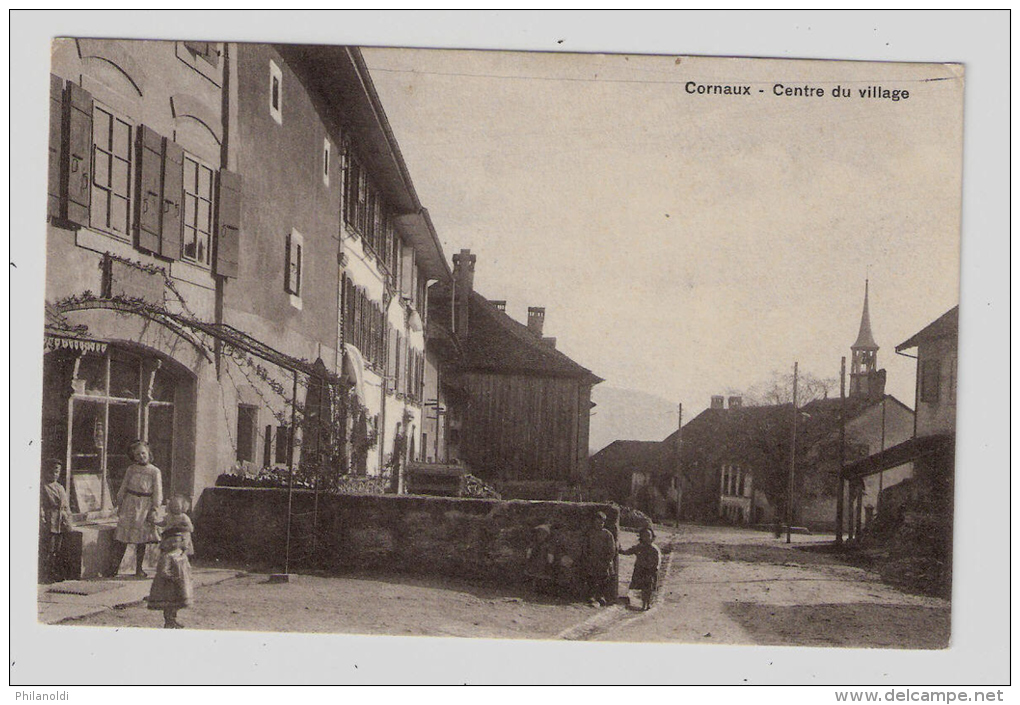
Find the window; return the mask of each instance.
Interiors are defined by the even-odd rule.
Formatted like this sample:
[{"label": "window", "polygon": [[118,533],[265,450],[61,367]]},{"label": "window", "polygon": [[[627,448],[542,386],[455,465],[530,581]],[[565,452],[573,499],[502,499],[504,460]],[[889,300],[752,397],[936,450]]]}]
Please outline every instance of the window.
[{"label": "window", "polygon": [[213,170],[189,156],[184,156],[184,207],[183,230],[182,259],[207,266],[211,263],[211,245],[213,194]]},{"label": "window", "polygon": [[937,403],[939,400],[939,387],[940,361],[937,359],[929,359],[920,361],[920,388],[919,393],[920,401],[928,403]]},{"label": "window", "polygon": [[270,60],[270,115],[278,124],[282,124],[282,72],[278,65],[274,62]]},{"label": "window", "polygon": [[255,458],[255,444],[257,432],[257,420],[258,410],[256,406],[244,404],[239,404],[237,411],[237,437],[236,459],[241,462],[253,462]]},{"label": "window", "polygon": [[130,238],[130,215],[132,168],[132,125],[105,107],[96,103],[93,113],[93,172],[91,206],[91,226],[124,238]]},{"label": "window", "polygon": [[45,394],[67,399],[65,389],[70,389],[70,399],[60,404],[55,414],[44,416],[44,441],[47,453],[68,458],[72,511],[83,513],[111,508],[130,461],[128,454],[129,445],[136,439],[147,440],[152,451],[154,464],[161,469],[164,492],[172,492],[175,420],[174,410],[179,388],[179,379],[170,367],[158,358],[111,346],[105,351],[74,354],[67,350],[53,351],[44,358]]},{"label": "window", "polygon": [[275,463],[279,465],[288,465],[290,457],[290,426],[282,425],[277,427],[275,450]]},{"label": "window", "polygon": [[303,258],[303,237],[293,229],[287,237],[286,244],[285,277],[285,291],[290,294],[292,303],[300,308]]},{"label": "window", "polygon": [[323,154],[323,184],[328,187],[330,183],[331,157],[331,144],[328,138],[324,139]]},{"label": "window", "polygon": [[949,365],[948,396],[951,402],[955,403],[956,399],[957,373],[957,359],[955,355],[950,358]]}]

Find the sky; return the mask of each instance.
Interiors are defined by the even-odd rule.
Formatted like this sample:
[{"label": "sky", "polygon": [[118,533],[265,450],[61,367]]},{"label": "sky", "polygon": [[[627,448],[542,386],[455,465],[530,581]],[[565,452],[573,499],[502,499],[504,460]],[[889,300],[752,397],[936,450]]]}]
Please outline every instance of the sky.
[{"label": "sky", "polygon": [[[913,407],[915,362],[894,353],[894,347],[958,303],[962,148],[962,67],[947,65],[612,55],[385,49],[362,50],[422,202],[429,210],[447,256],[467,247],[477,254],[475,288],[490,299],[507,299],[507,313],[524,322],[528,306],[546,306],[545,335],[556,336],[559,348],[606,380],[603,384],[653,394],[698,412],[713,394],[741,393],[798,362],[800,372],[838,379],[841,358],[857,337],[867,277],[872,326],[890,392]],[[694,84],[750,86],[751,95],[701,95],[687,91]],[[869,85],[910,91],[906,101],[859,97]],[[776,85],[824,89],[825,97],[775,96]],[[831,97],[836,86],[850,90],[851,97]]]}]

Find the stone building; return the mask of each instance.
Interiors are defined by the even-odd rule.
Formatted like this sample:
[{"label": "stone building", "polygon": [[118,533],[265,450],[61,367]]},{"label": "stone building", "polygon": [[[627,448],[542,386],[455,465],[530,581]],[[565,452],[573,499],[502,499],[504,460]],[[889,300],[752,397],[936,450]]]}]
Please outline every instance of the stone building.
[{"label": "stone building", "polygon": [[[325,471],[381,475],[421,448],[427,283],[451,277],[438,238],[417,196],[362,57],[356,49],[205,42],[59,39],[52,52],[43,423],[43,454],[64,461],[65,477],[80,532],[83,571],[94,571],[107,542],[116,491],[128,463],[126,445],[136,437],[149,441],[167,491],[196,499],[226,471],[330,465]],[[343,430],[341,439],[310,432],[309,420],[326,419]]]}]

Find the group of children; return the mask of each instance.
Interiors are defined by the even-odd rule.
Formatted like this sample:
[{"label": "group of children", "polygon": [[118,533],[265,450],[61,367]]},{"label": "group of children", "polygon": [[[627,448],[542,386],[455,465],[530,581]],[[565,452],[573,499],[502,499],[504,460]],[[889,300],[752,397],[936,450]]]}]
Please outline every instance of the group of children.
[{"label": "group of children", "polygon": [[[614,535],[606,527],[607,516],[602,512],[597,512],[593,519],[592,527],[585,538],[580,566],[584,580],[588,604],[592,606],[605,606],[613,593],[616,576],[616,558],[618,554],[635,556],[635,563],[629,588],[638,591],[641,597],[641,610],[648,611],[656,588],[661,559],[660,549],[655,543],[655,534],[651,527],[642,528],[639,533],[638,543],[628,549],[619,549]],[[525,569],[534,589],[539,592],[551,592],[555,587],[559,570],[569,570],[573,562],[569,555],[559,550],[550,524],[535,526],[534,542],[527,552]]]},{"label": "group of children", "polygon": [[[187,513],[188,501],[182,496],[173,496],[163,509],[161,472],[151,461],[151,450],[145,441],[134,441],[127,452],[133,463],[127,469],[117,497],[118,524],[114,535],[115,547],[104,576],[116,577],[128,543],[135,545],[136,577],[145,578],[144,563],[147,544],[159,544],[159,557],[147,604],[149,609],[163,611],[165,628],[183,628],[177,620],[178,611],[192,603],[193,589],[189,556],[195,554],[191,538],[194,527]],[[41,577],[44,582],[53,582],[63,577],[62,563],[64,535],[72,531],[72,520],[66,488],[60,483],[61,463],[55,460],[47,464],[41,491],[41,533],[43,561]]]}]

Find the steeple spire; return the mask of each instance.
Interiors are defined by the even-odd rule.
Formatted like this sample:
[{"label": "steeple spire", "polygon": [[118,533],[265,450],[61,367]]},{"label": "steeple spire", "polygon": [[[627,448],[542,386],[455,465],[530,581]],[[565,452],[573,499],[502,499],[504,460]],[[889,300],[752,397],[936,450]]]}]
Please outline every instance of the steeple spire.
[{"label": "steeple spire", "polygon": [[871,328],[869,308],[869,281],[866,277],[864,303],[858,336],[856,341],[851,347],[850,397],[855,398],[860,397],[874,399],[880,398],[884,394],[885,382],[885,370],[877,370],[877,354],[879,347],[874,339]]},{"label": "steeple spire", "polygon": [[874,339],[871,328],[869,309],[868,289],[869,285],[868,278],[866,281],[864,303],[859,332],[856,342],[851,347],[852,350],[872,350],[877,351],[879,348]]}]

